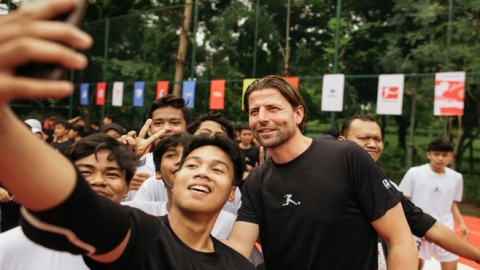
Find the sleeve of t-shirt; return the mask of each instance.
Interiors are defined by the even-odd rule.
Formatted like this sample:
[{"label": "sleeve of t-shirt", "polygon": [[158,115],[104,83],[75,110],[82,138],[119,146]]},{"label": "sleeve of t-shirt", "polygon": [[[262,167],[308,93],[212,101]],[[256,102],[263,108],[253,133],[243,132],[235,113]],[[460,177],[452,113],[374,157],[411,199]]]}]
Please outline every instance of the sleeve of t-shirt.
[{"label": "sleeve of t-shirt", "polygon": [[395,187],[393,186],[374,161],[361,147],[354,143],[350,143],[347,147],[346,155],[346,159],[349,177],[352,184],[357,201],[362,209],[367,219],[372,222],[383,216],[385,213],[400,202],[400,197]]},{"label": "sleeve of t-shirt", "polygon": [[457,184],[455,196],[454,200],[457,202],[461,202],[462,201],[463,189],[463,178],[461,174],[459,174],[458,178],[458,182]]},{"label": "sleeve of t-shirt", "polygon": [[409,200],[402,196],[401,198],[402,206],[406,218],[412,233],[413,234],[418,237],[423,237],[426,233],[434,224],[436,220],[428,214],[424,213],[423,210],[416,206]]},{"label": "sleeve of t-shirt", "polygon": [[144,182],[140,187],[135,195],[135,196],[132,201],[154,201],[151,197],[149,191],[151,189],[151,185],[150,184],[154,181],[159,181],[159,180],[148,178],[148,179],[144,181]]},{"label": "sleeve of t-shirt", "polygon": [[259,178],[258,167],[251,170],[248,176],[245,180],[242,190],[241,202],[242,202],[240,209],[239,208],[236,221],[243,221],[258,224],[256,213],[255,205],[253,200],[255,199],[255,192],[258,192],[258,188],[256,191],[255,189],[258,185]]},{"label": "sleeve of t-shirt", "polygon": [[404,195],[411,198],[413,195],[413,186],[414,174],[412,170],[413,169],[409,169],[403,178],[399,185],[399,190],[404,193]]},{"label": "sleeve of t-shirt", "polygon": [[110,270],[123,269],[134,269],[139,263],[155,242],[160,234],[160,230],[163,228],[160,224],[159,219],[147,214],[140,210],[125,206],[124,208],[127,210],[131,218],[131,232],[130,239],[122,255],[115,261],[111,263],[101,263],[94,260],[87,256],[84,256],[84,261],[90,269],[103,270],[112,269]]}]

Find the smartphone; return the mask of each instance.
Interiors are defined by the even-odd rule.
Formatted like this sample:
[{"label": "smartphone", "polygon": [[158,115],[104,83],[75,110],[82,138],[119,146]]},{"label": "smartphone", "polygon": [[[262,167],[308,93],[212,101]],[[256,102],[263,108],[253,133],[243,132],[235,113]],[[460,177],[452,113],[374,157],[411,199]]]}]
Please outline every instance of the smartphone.
[{"label": "smartphone", "polygon": [[[19,67],[16,71],[16,75],[36,78],[43,79],[57,80],[61,79],[65,79],[67,76],[67,70],[64,68],[56,64],[40,63],[32,62]],[[56,18],[52,18],[52,20],[64,21],[70,24],[78,25],[81,21],[83,17],[87,4],[87,0],[80,0],[75,8],[71,11]],[[20,10],[34,10],[52,0],[24,0],[20,7]]]}]

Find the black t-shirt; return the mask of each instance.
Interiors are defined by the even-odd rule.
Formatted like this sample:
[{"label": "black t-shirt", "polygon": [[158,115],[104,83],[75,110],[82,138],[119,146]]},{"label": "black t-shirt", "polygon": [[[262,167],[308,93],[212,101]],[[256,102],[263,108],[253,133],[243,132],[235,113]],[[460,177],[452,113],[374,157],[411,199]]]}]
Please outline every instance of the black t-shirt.
[{"label": "black t-shirt", "polygon": [[193,250],[182,242],[171,229],[167,216],[157,217],[150,216],[137,209],[128,208],[132,222],[132,227],[130,240],[123,254],[118,260],[113,263],[107,264],[98,263],[85,256],[84,259],[89,268],[94,269],[128,269],[141,270],[164,269],[202,269],[206,270],[215,269],[255,269],[254,265],[239,253],[212,237],[211,238],[214,244],[215,253],[206,253]]},{"label": "black t-shirt", "polygon": [[242,203],[237,220],[259,224],[263,252],[267,269],[333,269],[377,270],[377,234],[370,223],[381,217],[390,209],[399,203],[398,191],[392,186],[370,156],[355,143],[313,139],[311,146],[297,158],[285,164],[275,164],[271,158],[260,166],[251,171],[242,191]]},{"label": "black t-shirt", "polygon": [[244,149],[240,148],[242,151],[245,157],[245,163],[253,167],[257,166],[259,162],[259,148],[254,145],[250,145],[252,146],[248,149]]},{"label": "black t-shirt", "polygon": [[65,153],[65,149],[69,146],[73,144],[75,142],[71,139],[69,139],[66,141],[61,143],[55,142],[50,143],[51,146],[55,148],[55,149],[63,154]]}]

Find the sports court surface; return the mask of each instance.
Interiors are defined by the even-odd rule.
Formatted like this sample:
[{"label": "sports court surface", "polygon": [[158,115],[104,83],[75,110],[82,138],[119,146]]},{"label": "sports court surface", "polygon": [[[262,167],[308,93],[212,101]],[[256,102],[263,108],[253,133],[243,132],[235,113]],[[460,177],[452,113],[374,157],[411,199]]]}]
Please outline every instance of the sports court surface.
[{"label": "sports court surface", "polygon": [[[467,225],[471,232],[470,236],[466,241],[478,248],[480,248],[480,218],[476,217],[463,215],[463,217]],[[458,264],[457,270],[473,270],[480,269],[480,265],[479,265],[474,262],[464,259],[460,257],[459,262],[459,266]],[[433,259],[426,262],[424,266],[423,270],[442,270],[439,262]],[[458,229],[458,226],[456,223],[455,230],[458,235],[462,235]]]}]

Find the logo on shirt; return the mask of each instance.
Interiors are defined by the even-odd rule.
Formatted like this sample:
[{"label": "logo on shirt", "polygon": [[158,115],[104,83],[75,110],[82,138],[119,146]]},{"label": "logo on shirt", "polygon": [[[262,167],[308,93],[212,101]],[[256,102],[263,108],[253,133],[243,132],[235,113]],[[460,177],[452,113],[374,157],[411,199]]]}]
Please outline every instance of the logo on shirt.
[{"label": "logo on shirt", "polygon": [[385,179],[381,182],[384,184],[384,185],[386,189],[392,188],[390,187],[393,185],[391,185],[389,180]]},{"label": "logo on shirt", "polygon": [[298,202],[298,203],[294,201],[291,199],[292,195],[293,194],[287,194],[283,197],[286,197],[286,202],[283,204],[281,205],[284,206],[290,205],[288,204],[291,203],[295,205],[300,205],[300,202]]}]

